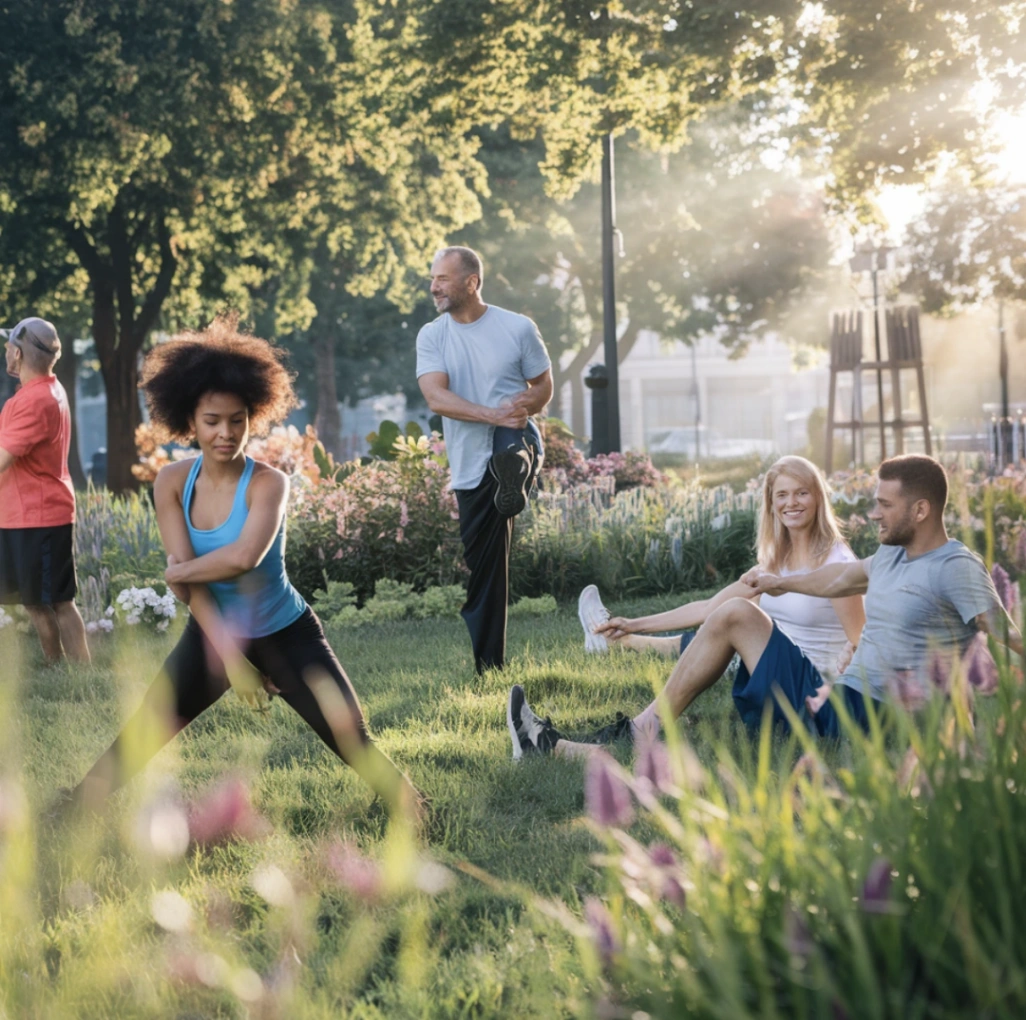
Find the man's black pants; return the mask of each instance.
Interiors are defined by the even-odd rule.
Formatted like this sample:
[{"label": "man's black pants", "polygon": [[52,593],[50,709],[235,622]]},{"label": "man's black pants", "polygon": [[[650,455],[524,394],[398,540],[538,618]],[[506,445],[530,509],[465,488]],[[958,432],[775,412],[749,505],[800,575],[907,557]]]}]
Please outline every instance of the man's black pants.
[{"label": "man's black pants", "polygon": [[509,580],[509,562],[513,531],[513,518],[500,516],[493,501],[498,484],[487,470],[482,481],[475,489],[456,490],[459,511],[460,533],[464,548],[465,561],[470,571],[466,602],[461,612],[470,633],[477,673],[487,668],[500,668],[504,667]]}]

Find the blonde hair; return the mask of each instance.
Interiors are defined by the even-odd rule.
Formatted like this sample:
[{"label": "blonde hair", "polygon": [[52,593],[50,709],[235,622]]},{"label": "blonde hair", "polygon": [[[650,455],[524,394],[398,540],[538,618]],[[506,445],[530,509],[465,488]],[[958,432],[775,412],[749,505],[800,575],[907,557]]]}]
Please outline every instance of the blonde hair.
[{"label": "blonde hair", "polygon": [[802,457],[793,455],[780,458],[769,469],[763,482],[763,496],[760,508],[757,541],[757,561],[762,568],[775,573],[789,566],[793,548],[790,533],[773,511],[773,491],[777,480],[781,474],[793,478],[808,488],[816,496],[816,510],[810,538],[810,546],[813,558],[813,569],[823,564],[836,544],[844,541],[830,502],[828,489],[825,480],[814,464]]}]

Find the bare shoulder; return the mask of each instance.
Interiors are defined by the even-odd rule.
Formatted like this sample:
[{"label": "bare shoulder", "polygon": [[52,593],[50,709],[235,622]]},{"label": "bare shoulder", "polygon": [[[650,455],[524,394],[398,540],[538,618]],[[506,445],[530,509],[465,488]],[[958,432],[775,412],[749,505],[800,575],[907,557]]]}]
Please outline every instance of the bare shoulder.
[{"label": "bare shoulder", "polygon": [[251,485],[265,498],[279,498],[288,492],[290,484],[289,477],[280,470],[260,461],[254,461]]},{"label": "bare shoulder", "polygon": [[180,496],[184,490],[185,484],[193,464],[193,457],[185,460],[169,463],[160,469],[154,482],[154,495],[158,496],[176,493]]}]

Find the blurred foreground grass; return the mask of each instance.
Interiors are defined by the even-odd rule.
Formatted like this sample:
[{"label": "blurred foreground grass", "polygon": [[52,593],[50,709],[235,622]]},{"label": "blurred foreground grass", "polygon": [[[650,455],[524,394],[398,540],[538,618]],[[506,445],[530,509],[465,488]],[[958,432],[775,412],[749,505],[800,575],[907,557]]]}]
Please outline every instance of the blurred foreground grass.
[{"label": "blurred foreground grass", "polygon": [[[647,810],[629,831],[642,845],[663,838],[687,853],[688,909],[663,914],[625,863],[632,845],[584,820],[584,766],[552,758],[512,763],[504,714],[509,684],[523,682],[533,705],[573,733],[642,707],[668,676],[670,661],[633,655],[584,656],[576,613],[566,607],[545,619],[511,621],[507,672],[475,678],[463,622],[434,620],[329,631],[329,637],[359,693],[377,741],[431,801],[419,850],[363,785],[279,700],[266,715],[252,713],[230,694],[174,741],[92,822],[54,827],[39,815],[60,787],[76,783],[108,743],[153,676],[173,639],[122,629],[99,647],[94,667],[43,669],[30,640],[6,628],[0,641],[0,1018],[355,1018],[740,1016],[1011,1016],[1026,997],[1026,942],[1012,916],[1026,887],[1007,888],[1010,861],[1026,838],[1018,748],[1026,742],[1020,698],[1007,692],[980,708],[981,736],[1011,720],[1016,732],[974,745],[956,768],[953,741],[930,736],[930,769],[945,817],[926,824],[929,800],[896,787],[905,744],[823,748],[827,772],[789,779],[802,747],[778,738],[759,746],[738,729],[725,681],[700,700],[680,728],[705,773],[676,803],[682,824]],[[941,1009],[927,953],[913,952],[916,974],[889,973],[887,958],[902,959],[904,916],[882,912],[890,949],[878,960],[873,923],[854,908],[866,855],[888,854],[896,869],[906,846],[931,917],[971,932],[978,955],[999,953],[999,976],[979,958],[968,978],[951,979],[945,1002],[985,1001],[975,990],[1001,983],[981,1012]],[[258,838],[187,846],[173,806],[202,802],[225,776],[242,777],[268,830]],[[937,893],[924,866],[945,877],[956,871],[986,827],[987,806],[961,816],[974,830],[954,837],[965,797],[983,789],[980,776],[1004,814],[979,852],[994,857],[995,888]],[[602,966],[602,934],[575,922],[590,895],[605,896],[618,917],[621,965]],[[837,931],[848,932],[821,972],[808,942],[829,945]],[[935,766],[947,753],[958,789],[944,796]],[[670,599],[616,605],[629,613],[667,608]],[[943,944],[943,926],[918,922],[923,940]],[[986,882],[991,864],[975,860],[973,883]],[[940,969],[960,966],[961,956],[944,951]],[[613,849],[610,868],[595,862],[596,851]],[[865,999],[867,1012],[845,1012],[844,1004]]]}]

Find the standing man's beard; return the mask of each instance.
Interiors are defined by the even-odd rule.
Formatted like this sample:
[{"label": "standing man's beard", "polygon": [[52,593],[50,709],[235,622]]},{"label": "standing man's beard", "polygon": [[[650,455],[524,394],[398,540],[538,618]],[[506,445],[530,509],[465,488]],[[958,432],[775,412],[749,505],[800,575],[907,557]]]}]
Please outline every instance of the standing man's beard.
[{"label": "standing man's beard", "polygon": [[900,520],[881,537],[881,544],[892,546],[902,546],[908,544],[914,538],[915,529],[910,508]]}]

